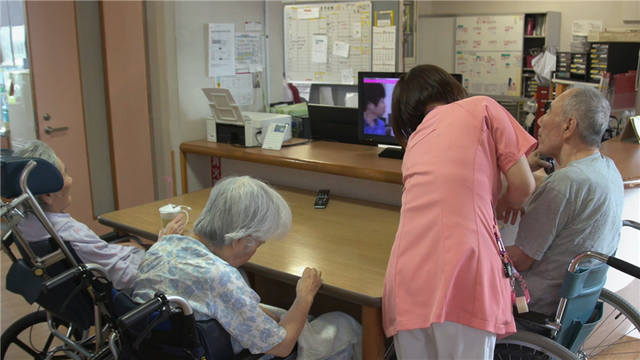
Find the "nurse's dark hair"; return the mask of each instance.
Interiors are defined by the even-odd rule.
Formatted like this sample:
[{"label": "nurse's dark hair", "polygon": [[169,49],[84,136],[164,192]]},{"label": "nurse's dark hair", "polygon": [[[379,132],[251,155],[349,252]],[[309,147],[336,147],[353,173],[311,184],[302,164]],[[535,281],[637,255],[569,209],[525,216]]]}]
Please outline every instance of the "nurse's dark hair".
[{"label": "nurse's dark hair", "polygon": [[436,104],[448,104],[468,97],[467,91],[463,87],[454,77],[440,67],[433,65],[420,65],[413,68],[406,74],[402,75],[395,87],[392,98],[392,124],[394,135],[402,147],[405,148],[409,137],[421,123],[430,107]]}]

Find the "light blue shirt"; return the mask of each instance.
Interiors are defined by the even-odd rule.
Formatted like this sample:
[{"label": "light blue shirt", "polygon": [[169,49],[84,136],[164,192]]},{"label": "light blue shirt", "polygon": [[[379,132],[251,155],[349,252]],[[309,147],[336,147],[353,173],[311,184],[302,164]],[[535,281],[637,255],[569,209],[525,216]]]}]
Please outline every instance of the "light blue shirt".
[{"label": "light blue shirt", "polygon": [[158,291],[164,292],[166,296],[179,296],[185,298],[192,306],[196,320],[216,319],[231,336],[234,352],[237,353],[246,347],[252,354],[264,353],[283,341],[286,336],[286,330],[278,324],[259,307],[260,298],[256,292],[248,286],[237,269],[215,255],[200,242],[189,237],[176,235],[166,235],[147,251],[138,269],[138,275],[135,281],[133,297],[138,302],[148,301]]},{"label": "light blue shirt", "polygon": [[[86,264],[92,263],[104,267],[107,271],[115,288],[120,289],[132,288],[137,271],[138,265],[142,260],[145,250],[129,246],[123,246],[115,244],[109,244],[103,240],[84,224],[75,220],[68,213],[55,213],[45,212],[46,216],[61,239],[67,241],[72,247],[80,259]],[[17,229],[26,241],[33,242],[49,239],[50,235],[33,213],[27,213],[25,218],[17,225]]]}]

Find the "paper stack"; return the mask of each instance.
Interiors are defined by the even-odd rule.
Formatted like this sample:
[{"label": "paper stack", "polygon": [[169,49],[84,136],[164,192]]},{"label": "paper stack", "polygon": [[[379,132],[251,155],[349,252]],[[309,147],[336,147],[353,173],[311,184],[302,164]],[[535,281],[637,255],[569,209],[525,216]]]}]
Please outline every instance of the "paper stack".
[{"label": "paper stack", "polygon": [[574,35],[573,37],[572,35],[572,40],[570,43],[570,52],[575,53],[587,53],[589,50],[589,43],[587,40],[587,36],[578,36]]}]

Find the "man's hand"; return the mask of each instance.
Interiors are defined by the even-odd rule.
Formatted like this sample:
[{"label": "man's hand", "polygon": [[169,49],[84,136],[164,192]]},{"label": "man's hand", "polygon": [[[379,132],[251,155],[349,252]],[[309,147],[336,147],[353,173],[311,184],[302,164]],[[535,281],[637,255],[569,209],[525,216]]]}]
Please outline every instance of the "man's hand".
[{"label": "man's hand", "polygon": [[531,153],[527,159],[529,165],[532,173],[537,171],[541,169],[542,168],[548,168],[548,169],[552,168],[552,164],[551,163],[544,160],[540,159],[540,155],[539,150],[536,150]]},{"label": "man's hand", "polygon": [[322,271],[312,268],[306,267],[300,279],[297,284],[296,289],[297,298],[310,300],[312,303],[314,298],[322,284]]},{"label": "man's hand", "polygon": [[496,207],[495,211],[496,211],[496,219],[502,221],[506,224],[511,223],[512,226],[517,222],[518,215],[523,216],[525,212],[524,208],[520,207],[512,207],[506,200],[504,196],[499,198]]},{"label": "man's hand", "polygon": [[165,235],[175,234],[182,235],[183,233],[185,224],[182,220],[184,214],[180,213],[170,222],[169,222],[165,228],[160,230],[158,236],[158,241]]}]

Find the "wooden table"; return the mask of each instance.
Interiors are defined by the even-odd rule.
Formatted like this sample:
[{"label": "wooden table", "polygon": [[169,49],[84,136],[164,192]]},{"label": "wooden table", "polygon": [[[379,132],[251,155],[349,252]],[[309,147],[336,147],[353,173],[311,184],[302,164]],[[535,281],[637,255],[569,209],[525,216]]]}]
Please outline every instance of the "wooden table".
[{"label": "wooden table", "polygon": [[[279,151],[265,150],[258,148],[243,148],[221,143],[214,143],[203,140],[184,142],[180,146],[180,151],[182,186],[182,193],[188,193],[187,168],[186,154],[191,153],[284,167],[376,181],[398,184],[402,184],[401,166],[402,162],[396,159],[381,158],[377,156],[381,149],[370,146],[321,141],[315,141],[305,145],[283,148]],[[618,137],[602,143],[601,150],[602,154],[613,159],[622,176],[625,188],[640,187],[640,145],[620,142]],[[305,139],[293,139],[294,143]]]},{"label": "wooden table", "polygon": [[[292,232],[283,240],[266,242],[243,268],[250,272],[292,284],[296,283],[305,266],[315,267],[323,271],[322,293],[360,305],[362,309],[363,341],[363,359],[383,359],[384,337],[382,325],[381,299],[386,268],[399,221],[399,207],[391,206],[332,196],[326,209],[313,209],[316,193],[281,187],[277,189],[290,205],[293,216]],[[158,209],[167,202],[160,201],[102,215],[97,219],[101,224],[151,240],[156,240],[158,231],[162,228]],[[206,189],[173,198],[172,203],[191,206],[190,221],[185,230],[190,233],[194,222],[204,208],[210,189]]]}]

